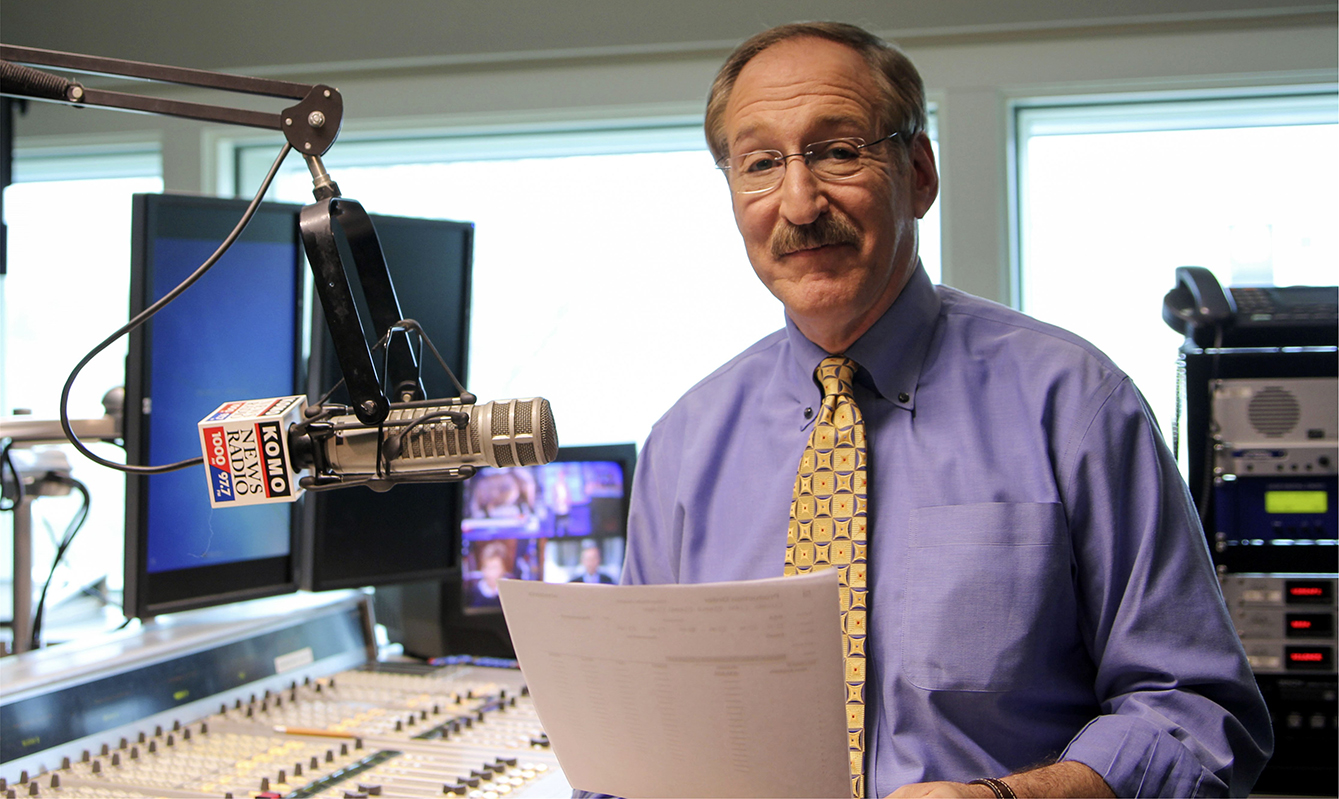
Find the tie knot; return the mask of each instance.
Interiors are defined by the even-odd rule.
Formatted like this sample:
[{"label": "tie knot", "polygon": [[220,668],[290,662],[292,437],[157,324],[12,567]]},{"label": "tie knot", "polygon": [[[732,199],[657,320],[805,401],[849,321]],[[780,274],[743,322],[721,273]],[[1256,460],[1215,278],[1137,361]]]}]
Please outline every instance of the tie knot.
[{"label": "tie knot", "polygon": [[824,397],[840,394],[852,395],[854,377],[857,366],[855,362],[844,356],[829,356],[820,363],[815,372],[816,378],[822,386],[824,393]]}]

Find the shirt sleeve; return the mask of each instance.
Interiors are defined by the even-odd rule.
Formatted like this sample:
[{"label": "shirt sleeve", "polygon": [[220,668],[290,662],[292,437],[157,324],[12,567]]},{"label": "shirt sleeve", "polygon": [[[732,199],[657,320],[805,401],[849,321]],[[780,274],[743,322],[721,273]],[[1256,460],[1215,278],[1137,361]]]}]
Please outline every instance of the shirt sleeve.
[{"label": "shirt sleeve", "polygon": [[1062,463],[1061,476],[1073,542],[1084,638],[1097,668],[1094,687],[1103,712],[1073,738],[1060,759],[1082,762],[1101,775],[1118,796],[1196,796],[1247,795],[1274,747],[1268,714],[1225,606],[1192,499],[1143,399],[1126,377],[1099,402],[1087,428],[1078,432]]},{"label": "shirt sleeve", "polygon": [[658,424],[647,438],[639,455],[630,504],[626,553],[621,580],[622,584],[665,584],[678,582],[676,568],[678,561],[674,539],[681,533],[673,528],[675,514],[682,514],[675,498],[675,468],[670,460],[678,456],[677,447],[664,443],[664,430]]}]

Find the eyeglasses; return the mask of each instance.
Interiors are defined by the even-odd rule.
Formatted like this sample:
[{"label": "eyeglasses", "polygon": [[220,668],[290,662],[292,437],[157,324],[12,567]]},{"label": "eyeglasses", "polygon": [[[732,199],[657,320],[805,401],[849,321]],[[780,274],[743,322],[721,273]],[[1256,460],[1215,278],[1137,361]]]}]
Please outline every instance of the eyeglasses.
[{"label": "eyeglasses", "polygon": [[789,158],[803,157],[806,167],[819,179],[827,182],[847,180],[856,176],[866,163],[862,158],[867,148],[890,140],[900,135],[896,132],[867,144],[862,138],[848,137],[822,141],[806,145],[800,153],[787,154],[774,150],[760,150],[722,158],[715,166],[728,174],[734,192],[741,194],[759,194],[771,191],[781,184]]}]

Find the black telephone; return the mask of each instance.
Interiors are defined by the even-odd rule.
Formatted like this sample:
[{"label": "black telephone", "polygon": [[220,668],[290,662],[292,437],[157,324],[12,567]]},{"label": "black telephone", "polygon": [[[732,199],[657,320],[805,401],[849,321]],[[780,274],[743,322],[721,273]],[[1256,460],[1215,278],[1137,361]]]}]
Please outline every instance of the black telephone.
[{"label": "black telephone", "polygon": [[1187,346],[1220,347],[1334,346],[1339,343],[1339,287],[1230,287],[1225,291],[1211,271],[1203,267],[1186,266],[1176,268],[1177,286],[1165,295],[1162,316],[1171,328],[1187,337]]}]

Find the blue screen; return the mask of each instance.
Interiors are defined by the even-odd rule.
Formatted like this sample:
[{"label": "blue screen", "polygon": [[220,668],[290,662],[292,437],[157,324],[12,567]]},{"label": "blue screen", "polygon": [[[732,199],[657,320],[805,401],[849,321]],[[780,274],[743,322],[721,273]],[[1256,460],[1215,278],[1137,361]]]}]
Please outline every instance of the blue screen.
[{"label": "blue screen", "polygon": [[[224,402],[290,395],[294,392],[297,291],[294,247],[289,244],[238,241],[207,275],[151,319],[150,397],[148,463],[161,464],[201,456],[198,422]],[[290,505],[286,503],[215,510],[210,507],[205,466],[148,477],[147,571],[153,573],[290,555]],[[153,241],[153,297],[161,297],[208,258],[219,244],[212,240],[160,238]]]}]

